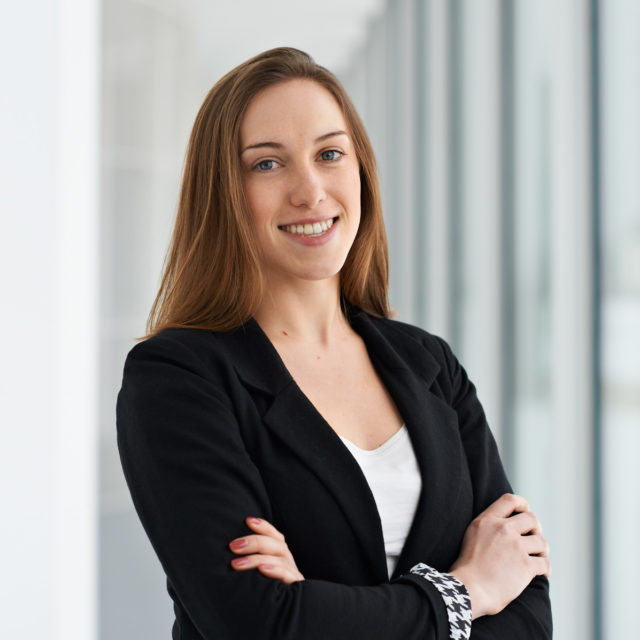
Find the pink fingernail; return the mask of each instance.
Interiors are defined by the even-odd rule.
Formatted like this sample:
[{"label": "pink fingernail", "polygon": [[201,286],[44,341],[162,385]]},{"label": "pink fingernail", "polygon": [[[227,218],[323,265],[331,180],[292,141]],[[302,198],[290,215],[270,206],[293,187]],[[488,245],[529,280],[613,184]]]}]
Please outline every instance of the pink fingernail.
[{"label": "pink fingernail", "polygon": [[244,547],[248,544],[246,539],[238,539],[236,540],[235,540],[230,543],[230,547],[233,549],[239,549]]},{"label": "pink fingernail", "polygon": [[261,524],[261,519],[253,517],[248,519],[253,524],[257,525]]},{"label": "pink fingernail", "polygon": [[266,570],[274,570],[275,568],[275,566],[274,565],[266,564],[262,564],[261,567]]},{"label": "pink fingernail", "polygon": [[232,559],[232,564],[234,564],[234,566],[238,566],[247,564],[249,561],[249,559],[244,557],[242,558],[237,558],[233,560]]}]

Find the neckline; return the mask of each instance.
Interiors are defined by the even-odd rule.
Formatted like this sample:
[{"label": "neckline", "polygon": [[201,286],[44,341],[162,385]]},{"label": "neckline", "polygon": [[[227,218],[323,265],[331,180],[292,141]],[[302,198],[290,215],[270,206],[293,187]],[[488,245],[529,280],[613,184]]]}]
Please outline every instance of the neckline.
[{"label": "neckline", "polygon": [[407,432],[407,428],[404,422],[397,431],[379,446],[373,449],[364,449],[358,446],[350,440],[343,436],[338,434],[342,441],[350,448],[355,449],[358,453],[366,456],[377,455],[387,450]]}]

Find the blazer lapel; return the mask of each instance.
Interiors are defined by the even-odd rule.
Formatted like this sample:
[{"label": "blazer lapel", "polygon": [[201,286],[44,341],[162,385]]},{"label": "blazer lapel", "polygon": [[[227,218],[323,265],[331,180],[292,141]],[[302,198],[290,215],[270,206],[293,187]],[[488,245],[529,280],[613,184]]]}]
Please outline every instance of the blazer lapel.
[{"label": "blazer lapel", "polygon": [[[357,312],[351,323],[364,339],[379,376],[394,400],[405,422],[421,473],[422,487],[413,521],[391,579],[405,572],[417,561],[431,562],[431,554],[446,531],[462,485],[461,479],[466,464],[459,438],[457,416],[452,408],[430,390],[441,366],[426,348],[394,326],[378,323],[362,312]],[[436,567],[445,570],[449,567]]]},{"label": "blazer lapel", "polygon": [[[404,417],[421,473],[422,487],[415,515],[392,577],[408,570],[406,563],[417,557],[422,562],[433,563],[431,553],[447,530],[447,526],[455,507],[462,484],[461,480],[465,463],[457,430],[457,416],[452,409],[428,390],[423,382],[412,376],[399,373],[387,382],[387,387],[397,403],[400,411]],[[449,567],[435,567],[446,571]]]}]

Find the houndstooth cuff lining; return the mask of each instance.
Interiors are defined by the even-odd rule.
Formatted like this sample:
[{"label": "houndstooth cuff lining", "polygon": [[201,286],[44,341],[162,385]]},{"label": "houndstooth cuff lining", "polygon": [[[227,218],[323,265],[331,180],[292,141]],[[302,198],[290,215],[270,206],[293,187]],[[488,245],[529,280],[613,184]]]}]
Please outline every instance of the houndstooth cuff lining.
[{"label": "houndstooth cuff lining", "polygon": [[472,613],[470,597],[464,585],[452,575],[446,573],[442,573],[423,563],[419,563],[410,569],[410,573],[421,575],[432,583],[440,593],[446,606],[450,632],[449,636],[450,640],[468,640],[471,632]]}]

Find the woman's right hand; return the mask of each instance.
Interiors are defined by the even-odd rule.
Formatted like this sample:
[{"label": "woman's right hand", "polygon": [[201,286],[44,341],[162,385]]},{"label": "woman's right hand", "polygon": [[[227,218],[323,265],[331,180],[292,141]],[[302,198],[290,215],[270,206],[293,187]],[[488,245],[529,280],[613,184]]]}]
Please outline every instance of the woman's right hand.
[{"label": "woman's right hand", "polygon": [[230,562],[234,570],[256,569],[267,577],[281,580],[287,584],[306,580],[300,572],[285,540],[285,536],[271,524],[262,518],[247,517],[245,521],[247,525],[256,535],[243,536],[230,542],[229,547],[235,553],[241,555]]},{"label": "woman's right hand", "polygon": [[550,576],[551,571],[548,555],[549,550],[538,519],[529,509],[529,505],[523,497],[511,494],[505,494],[474,519],[466,530],[460,555],[448,572],[466,585],[471,601],[473,619],[498,613],[520,594],[536,575]]}]

